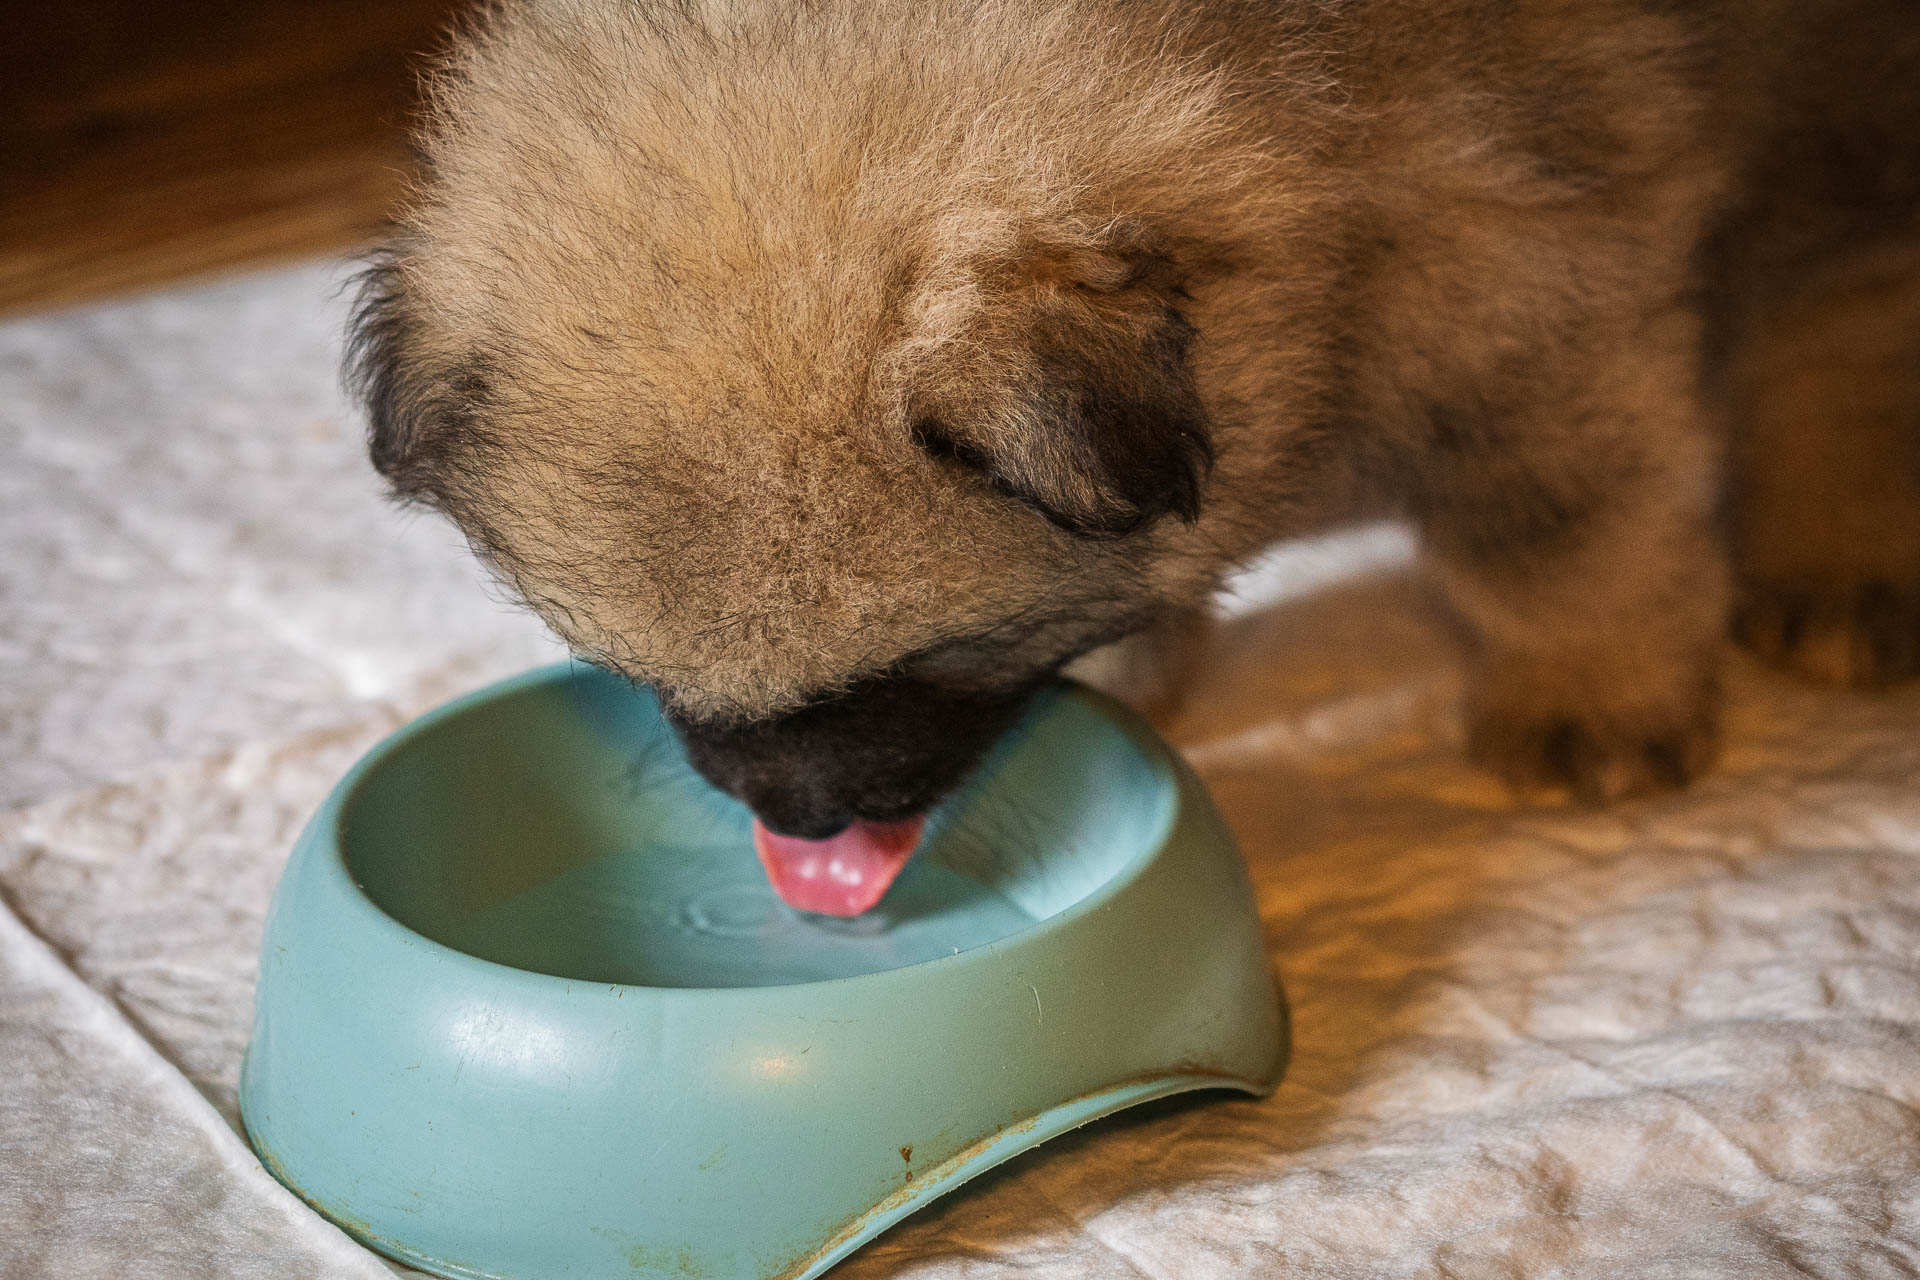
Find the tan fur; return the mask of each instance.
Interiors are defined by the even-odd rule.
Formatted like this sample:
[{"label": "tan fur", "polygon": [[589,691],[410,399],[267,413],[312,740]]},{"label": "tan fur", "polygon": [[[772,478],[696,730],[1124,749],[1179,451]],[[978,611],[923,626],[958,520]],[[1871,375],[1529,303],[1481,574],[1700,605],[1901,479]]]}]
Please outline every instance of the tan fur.
[{"label": "tan fur", "polygon": [[[1549,0],[1174,5],[1101,0],[965,3],[541,0],[498,10],[456,46],[423,139],[429,175],[371,289],[359,371],[376,415],[375,454],[401,491],[439,506],[576,649],[657,685],[685,715],[739,721],[774,716],[893,670],[960,687],[1005,684],[1201,603],[1231,567],[1274,539],[1364,515],[1413,520],[1480,642],[1474,747],[1506,775],[1605,796],[1687,777],[1712,754],[1717,649],[1731,589],[1718,526],[1719,462],[1730,405],[1761,421],[1757,373],[1727,374],[1758,341],[1731,323],[1752,292],[1729,268],[1770,206],[1755,182],[1819,181],[1761,163],[1793,124],[1768,105],[1798,48],[1819,52],[1822,25],[1879,12],[1898,67],[1920,67],[1920,33],[1907,9],[1866,0],[1723,14],[1711,5]],[[1912,381],[1872,409],[1897,451],[1913,447],[1920,391]],[[1899,550],[1877,571],[1920,599],[1920,556]],[[1819,417],[1827,375],[1802,371],[1793,415]],[[1920,153],[1920,123],[1880,142],[1908,164]],[[1920,343],[1890,336],[1876,362],[1908,360]],[[1769,286],[1790,310],[1798,279],[1781,266]],[[1874,528],[1920,490],[1895,484]],[[1079,414],[1138,439],[1061,426]]]}]

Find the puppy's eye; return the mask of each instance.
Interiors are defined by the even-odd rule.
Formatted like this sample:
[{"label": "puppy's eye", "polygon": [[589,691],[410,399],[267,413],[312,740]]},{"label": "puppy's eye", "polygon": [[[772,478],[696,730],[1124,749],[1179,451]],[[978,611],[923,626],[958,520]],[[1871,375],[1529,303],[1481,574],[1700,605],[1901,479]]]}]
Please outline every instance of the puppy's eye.
[{"label": "puppy's eye", "polygon": [[986,455],[976,448],[956,439],[945,422],[933,417],[923,417],[915,421],[912,430],[912,438],[915,444],[934,458],[950,460],[991,475],[991,465]]}]

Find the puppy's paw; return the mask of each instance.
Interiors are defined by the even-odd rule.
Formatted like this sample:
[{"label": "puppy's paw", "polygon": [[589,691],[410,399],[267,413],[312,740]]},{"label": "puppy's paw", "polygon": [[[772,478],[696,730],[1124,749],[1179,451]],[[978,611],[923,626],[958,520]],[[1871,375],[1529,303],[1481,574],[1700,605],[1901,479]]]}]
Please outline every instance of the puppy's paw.
[{"label": "puppy's paw", "polygon": [[1682,787],[1710,767],[1718,750],[1717,699],[1709,683],[1695,700],[1637,708],[1559,705],[1532,699],[1502,697],[1497,690],[1485,691],[1470,709],[1468,751],[1473,760],[1521,791],[1564,790],[1583,803],[1601,804],[1635,794]]},{"label": "puppy's paw", "polygon": [[1840,574],[1829,580],[1773,580],[1746,583],[1735,616],[1735,636],[1765,662],[1816,681],[1856,688],[1879,688],[1920,674],[1920,573],[1913,580],[1898,584],[1884,579],[1850,580]]}]

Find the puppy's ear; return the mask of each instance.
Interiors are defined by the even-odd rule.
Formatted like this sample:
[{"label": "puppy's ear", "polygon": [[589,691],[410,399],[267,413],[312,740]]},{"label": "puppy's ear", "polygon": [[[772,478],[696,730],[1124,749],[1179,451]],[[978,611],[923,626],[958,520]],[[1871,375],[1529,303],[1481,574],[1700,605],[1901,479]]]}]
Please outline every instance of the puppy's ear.
[{"label": "puppy's ear", "polygon": [[1118,537],[1138,530],[1169,513],[1191,523],[1199,516],[1201,482],[1212,461],[1212,439],[1187,358],[1196,333],[1177,306],[1185,298],[1177,287],[1155,278],[1154,266],[1086,255],[1047,259],[1036,275],[1021,356],[1009,402],[997,405],[955,403],[920,416],[914,428],[922,447],[982,470],[998,489],[1029,505],[1061,529],[1086,537]]},{"label": "puppy's ear", "polygon": [[485,365],[479,359],[453,360],[434,350],[435,345],[417,317],[406,291],[403,270],[395,256],[381,256],[359,277],[357,298],[347,337],[346,385],[367,413],[369,455],[376,470],[387,479],[395,495],[411,501],[433,502],[439,497],[436,479],[446,469],[439,464],[445,446],[469,428],[475,412],[486,397]]}]

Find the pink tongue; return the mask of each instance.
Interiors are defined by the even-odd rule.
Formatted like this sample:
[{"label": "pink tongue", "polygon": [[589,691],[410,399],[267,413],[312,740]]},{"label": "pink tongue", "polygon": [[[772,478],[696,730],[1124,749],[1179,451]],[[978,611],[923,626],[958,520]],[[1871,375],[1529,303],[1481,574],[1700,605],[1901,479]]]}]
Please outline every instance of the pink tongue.
[{"label": "pink tongue", "polygon": [[835,836],[822,840],[809,840],[772,833],[756,819],[752,831],[756,852],[777,895],[790,906],[812,912],[837,916],[857,916],[875,905],[898,875],[919,841],[925,819],[917,818],[900,822],[857,821]]}]

